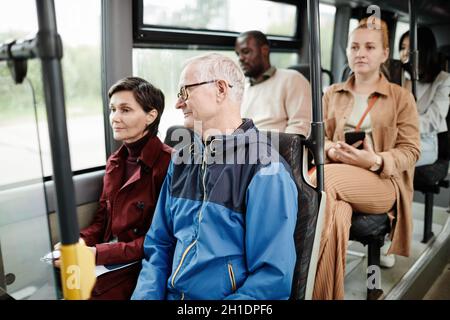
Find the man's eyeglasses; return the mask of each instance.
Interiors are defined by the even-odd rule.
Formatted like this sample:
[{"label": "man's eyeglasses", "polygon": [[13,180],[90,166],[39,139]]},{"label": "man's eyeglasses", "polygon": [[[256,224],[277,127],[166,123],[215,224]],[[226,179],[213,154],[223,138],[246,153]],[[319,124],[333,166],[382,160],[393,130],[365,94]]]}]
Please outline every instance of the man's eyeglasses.
[{"label": "man's eyeglasses", "polygon": [[[181,87],[179,92],[177,95],[178,98],[180,98],[185,101],[189,98],[189,94],[187,89],[191,87],[198,86],[215,82],[219,80],[209,80],[211,81],[206,81],[192,84],[186,85]],[[231,89],[233,86],[229,84],[228,85]]]}]

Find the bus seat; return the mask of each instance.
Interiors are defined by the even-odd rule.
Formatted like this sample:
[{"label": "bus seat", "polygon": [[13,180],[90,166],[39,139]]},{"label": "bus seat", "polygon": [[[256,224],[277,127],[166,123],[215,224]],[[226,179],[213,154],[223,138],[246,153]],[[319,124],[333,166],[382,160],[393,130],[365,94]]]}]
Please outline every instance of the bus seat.
[{"label": "bus seat", "polygon": [[433,236],[432,228],[433,218],[433,205],[434,195],[439,193],[441,187],[448,188],[450,184],[446,178],[448,173],[450,157],[450,110],[446,117],[447,127],[449,128],[446,132],[438,133],[438,158],[434,164],[427,165],[416,167],[414,175],[414,190],[422,192],[425,196],[424,231],[422,242],[427,243]]},{"label": "bus seat", "polygon": [[[369,214],[357,212],[353,212],[352,219],[352,224],[350,230],[350,240],[354,240],[368,246],[367,263],[368,269],[367,278],[371,277],[369,266],[380,266],[380,250],[384,243],[385,236],[390,232],[390,224],[387,214]],[[369,289],[369,286],[367,289],[367,300],[377,300],[383,293],[382,289],[380,288]]]},{"label": "bus seat", "polygon": [[166,134],[164,141],[165,144],[173,148],[178,150],[184,147],[189,144],[193,141],[193,131],[181,125],[175,125],[168,128]]},{"label": "bus seat", "polygon": [[[288,69],[295,70],[302,74],[309,82],[310,80],[310,65],[308,64],[297,64],[289,67],[288,68]],[[322,76],[322,84],[324,84],[323,77],[324,74],[328,76],[329,80],[328,86],[334,83],[334,79],[332,74],[331,71],[321,68]]]},{"label": "bus seat", "polygon": [[389,81],[397,84],[401,86],[403,82],[403,80],[404,66],[400,60],[394,59],[389,59],[388,62],[387,68],[389,75],[388,80],[389,78]]},{"label": "bus seat", "polygon": [[310,80],[310,65],[308,64],[295,64],[297,65],[293,65],[289,67],[288,68],[288,69],[295,70],[302,74],[309,82]]},{"label": "bus seat", "polygon": [[[283,133],[277,133],[279,136],[278,147],[274,142],[273,145],[290,166],[298,191],[298,207],[297,222],[294,235],[297,258],[294,273],[291,295],[291,299],[300,300],[311,299],[316,269],[316,262],[318,258],[318,248],[320,244],[320,234],[318,240],[315,241],[315,236],[321,228],[319,215],[320,201],[320,194],[310,185],[305,181],[307,154],[305,144],[305,137],[300,135]],[[314,246],[316,242],[317,250]]]}]

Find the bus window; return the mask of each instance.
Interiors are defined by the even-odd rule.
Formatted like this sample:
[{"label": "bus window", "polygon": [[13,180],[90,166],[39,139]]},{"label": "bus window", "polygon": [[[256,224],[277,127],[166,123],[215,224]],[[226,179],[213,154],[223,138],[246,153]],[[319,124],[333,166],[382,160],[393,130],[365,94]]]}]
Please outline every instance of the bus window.
[{"label": "bus window", "polygon": [[349,21],[349,36],[351,32],[358,26],[359,20],[355,18],[351,18]]},{"label": "bus window", "polygon": [[271,35],[292,36],[295,34],[297,9],[294,5],[269,1],[257,0],[249,0],[245,1],[237,0],[211,0],[207,1],[201,0],[182,0],[174,1],[144,0],[144,24],[181,28],[217,30],[218,31],[232,31],[237,32],[255,29]]},{"label": "bus window", "polygon": [[395,35],[394,48],[391,49],[392,52],[393,50],[393,58],[395,59],[399,59],[399,55],[398,44],[400,40],[400,38],[405,32],[409,30],[409,23],[398,21],[396,25]]},{"label": "bus window", "polygon": [[[33,98],[30,83],[26,83],[19,87],[15,87],[5,62],[0,62],[0,69],[0,152],[1,156],[0,165],[0,189],[3,185],[39,178],[41,174],[39,156],[37,149],[37,141],[33,139],[36,135]],[[23,38],[34,35],[37,30],[37,20],[35,2],[21,1],[0,4],[0,43],[16,38]],[[29,78],[32,82],[41,85],[39,63],[31,60],[28,64]],[[23,21],[16,18],[19,11],[24,15]],[[12,170],[11,165],[20,164]],[[23,137],[31,137],[26,139]]]},{"label": "bus window", "polygon": [[[5,77],[4,67],[0,67],[0,85],[2,104],[2,116],[0,120],[0,147],[1,153],[0,164],[0,286],[10,295],[16,299],[56,299],[56,294],[53,276],[53,269],[51,265],[40,261],[41,257],[48,253],[50,249],[50,237],[47,216],[47,206],[42,178],[39,140],[36,134],[37,128],[34,120],[35,115],[33,91],[29,81],[25,80],[24,84],[18,85],[14,84],[9,74]],[[26,187],[12,186],[12,182],[36,179],[34,184],[29,183]]]},{"label": "bus window", "polygon": [[[8,184],[16,183],[27,180],[33,180],[41,177],[41,166],[39,150],[39,142],[37,138],[37,131],[35,118],[34,103],[32,88],[28,81],[18,87],[14,85],[6,66],[0,63],[0,103],[1,107],[0,128],[0,153],[3,155],[0,159],[0,188]],[[48,139],[48,135],[40,138],[42,140]],[[38,113],[42,116],[42,112]]]},{"label": "bus window", "polygon": [[[70,1],[56,0],[55,5],[58,31],[63,41],[63,51],[62,68],[64,80],[67,122],[72,169],[78,170],[105,165],[105,143],[101,91],[101,78],[100,67],[101,63],[100,18],[100,7],[101,1],[82,0],[78,3]],[[37,31],[37,20],[35,3],[25,0],[0,3],[0,43],[12,39],[19,39],[28,36],[34,37]],[[45,106],[40,61],[34,59],[28,61],[28,70],[27,77],[30,81],[35,91],[43,162],[44,176],[52,176],[51,162]],[[27,134],[34,128],[34,118],[29,116],[34,113],[18,111],[30,107],[31,104],[22,105],[20,101],[16,101],[19,105],[10,106],[10,93],[0,95],[0,106],[9,105],[12,110],[5,108],[0,109],[0,118],[8,120],[2,125],[0,130],[8,132],[13,128],[20,127],[18,131]],[[27,168],[27,157],[16,157],[14,161],[21,163],[22,171],[14,173],[13,177],[4,177],[3,183],[13,183],[36,178]],[[0,64],[2,75],[10,77],[5,63]],[[17,145],[13,136],[6,135],[11,145]],[[5,145],[0,145],[0,153],[4,154]],[[16,136],[18,142],[27,140]],[[20,15],[24,19],[17,19]],[[34,169],[30,171],[35,174]],[[30,147],[30,151],[35,149]]]},{"label": "bus window", "polygon": [[[179,90],[178,83],[182,68],[185,60],[200,54],[209,52],[212,50],[188,50],[166,49],[139,49],[135,48],[133,51],[133,74],[149,80],[161,89],[165,95],[165,107],[159,127],[159,137],[164,140],[167,129],[171,126],[176,125],[182,125],[184,122],[183,116],[180,110],[175,109],[176,96]],[[298,55],[295,53],[271,52],[271,64],[281,68],[286,68],[297,63]],[[237,61],[236,55],[234,51],[219,51],[223,54]]]},{"label": "bus window", "polygon": [[159,137],[164,139],[167,130],[170,126],[183,124],[182,114],[174,108],[178,86],[178,81],[184,61],[189,58],[199,54],[214,51],[218,51],[232,58],[237,62],[237,58],[234,52],[234,42],[239,32],[250,30],[259,30],[269,35],[269,40],[275,42],[271,51],[271,64],[279,68],[285,68],[297,64],[299,59],[298,46],[298,39],[296,39],[298,6],[293,4],[261,0],[251,0],[243,2],[238,0],[212,1],[191,0],[187,1],[173,1],[140,0],[138,8],[143,11],[134,17],[138,19],[134,35],[133,62],[133,74],[146,78],[161,88],[166,95],[166,107],[160,123]]},{"label": "bus window", "polygon": [[56,0],[55,5],[58,31],[62,38],[64,54],[62,64],[64,80],[68,131],[72,170],[79,170],[104,165],[106,157],[104,128],[101,89],[101,19],[100,14],[101,0],[81,0],[76,2],[72,1]]},{"label": "bus window", "polygon": [[336,7],[332,6],[333,5],[319,4],[320,20],[320,27],[321,61],[322,67],[327,70],[331,70],[331,59],[333,40],[334,24]]},{"label": "bus window", "polygon": [[[34,36],[38,28],[35,1],[19,0],[7,4],[3,1],[0,5],[0,43],[4,43],[6,41],[14,39],[22,39],[28,36]],[[20,13],[21,19],[17,19],[20,8]]]}]

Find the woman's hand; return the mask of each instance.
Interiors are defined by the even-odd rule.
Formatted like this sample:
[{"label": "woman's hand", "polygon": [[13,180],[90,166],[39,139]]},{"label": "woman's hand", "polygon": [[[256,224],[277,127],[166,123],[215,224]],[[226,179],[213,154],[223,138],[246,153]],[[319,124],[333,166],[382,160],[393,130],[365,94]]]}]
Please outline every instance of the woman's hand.
[{"label": "woman's hand", "polygon": [[54,250],[60,250],[61,244],[61,242],[59,242],[54,245]]},{"label": "woman's hand", "polygon": [[[359,141],[352,145],[348,145],[347,143],[343,142],[338,142],[332,147],[334,150],[331,154],[330,148],[328,151],[328,157],[332,159],[334,162],[339,162],[360,167],[366,169],[368,169],[374,165],[376,161],[377,156],[373,149],[372,145],[368,141],[365,137],[363,144],[363,150],[356,149],[362,143]],[[333,157],[331,158],[330,155]]]},{"label": "woman's hand", "polygon": [[341,162],[336,156],[336,149],[339,148],[340,148],[339,141],[337,142],[332,144],[330,148],[327,151],[327,156],[329,160],[333,163],[337,163]]},{"label": "woman's hand", "polygon": [[[334,163],[341,163],[344,162],[340,160],[339,157],[338,153],[336,153],[336,150],[341,148],[343,142],[338,141],[334,143],[333,143],[329,149],[327,151],[327,157]],[[357,148],[361,145],[362,141],[358,141],[352,145],[353,147]]]},{"label": "woman's hand", "polygon": [[[53,260],[53,265],[58,268],[60,268],[61,263],[60,258]],[[62,242],[59,242],[54,245],[54,251],[60,251],[61,243]]]},{"label": "woman's hand", "polygon": [[[59,257],[58,259],[54,260],[53,263],[55,267],[60,268],[61,262]],[[87,247],[92,253],[94,256],[95,259],[96,257],[96,247],[94,246],[92,247]],[[60,250],[61,244],[59,241],[58,243],[54,245],[54,250]],[[85,245],[84,239],[80,238],[79,241],[80,244]]]}]

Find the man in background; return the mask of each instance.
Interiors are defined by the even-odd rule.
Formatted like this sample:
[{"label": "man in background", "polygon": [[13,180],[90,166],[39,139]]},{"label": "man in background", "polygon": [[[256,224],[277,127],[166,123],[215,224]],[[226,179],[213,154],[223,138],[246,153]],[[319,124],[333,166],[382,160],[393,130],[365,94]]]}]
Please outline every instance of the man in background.
[{"label": "man in background", "polygon": [[242,70],[247,78],[241,110],[242,118],[251,118],[259,130],[273,130],[281,132],[301,134],[305,136],[309,134],[311,118],[311,91],[309,81],[295,70],[278,69],[270,65],[270,46],[266,37],[261,31],[247,31],[239,35],[235,44],[235,51],[238,56]]}]

